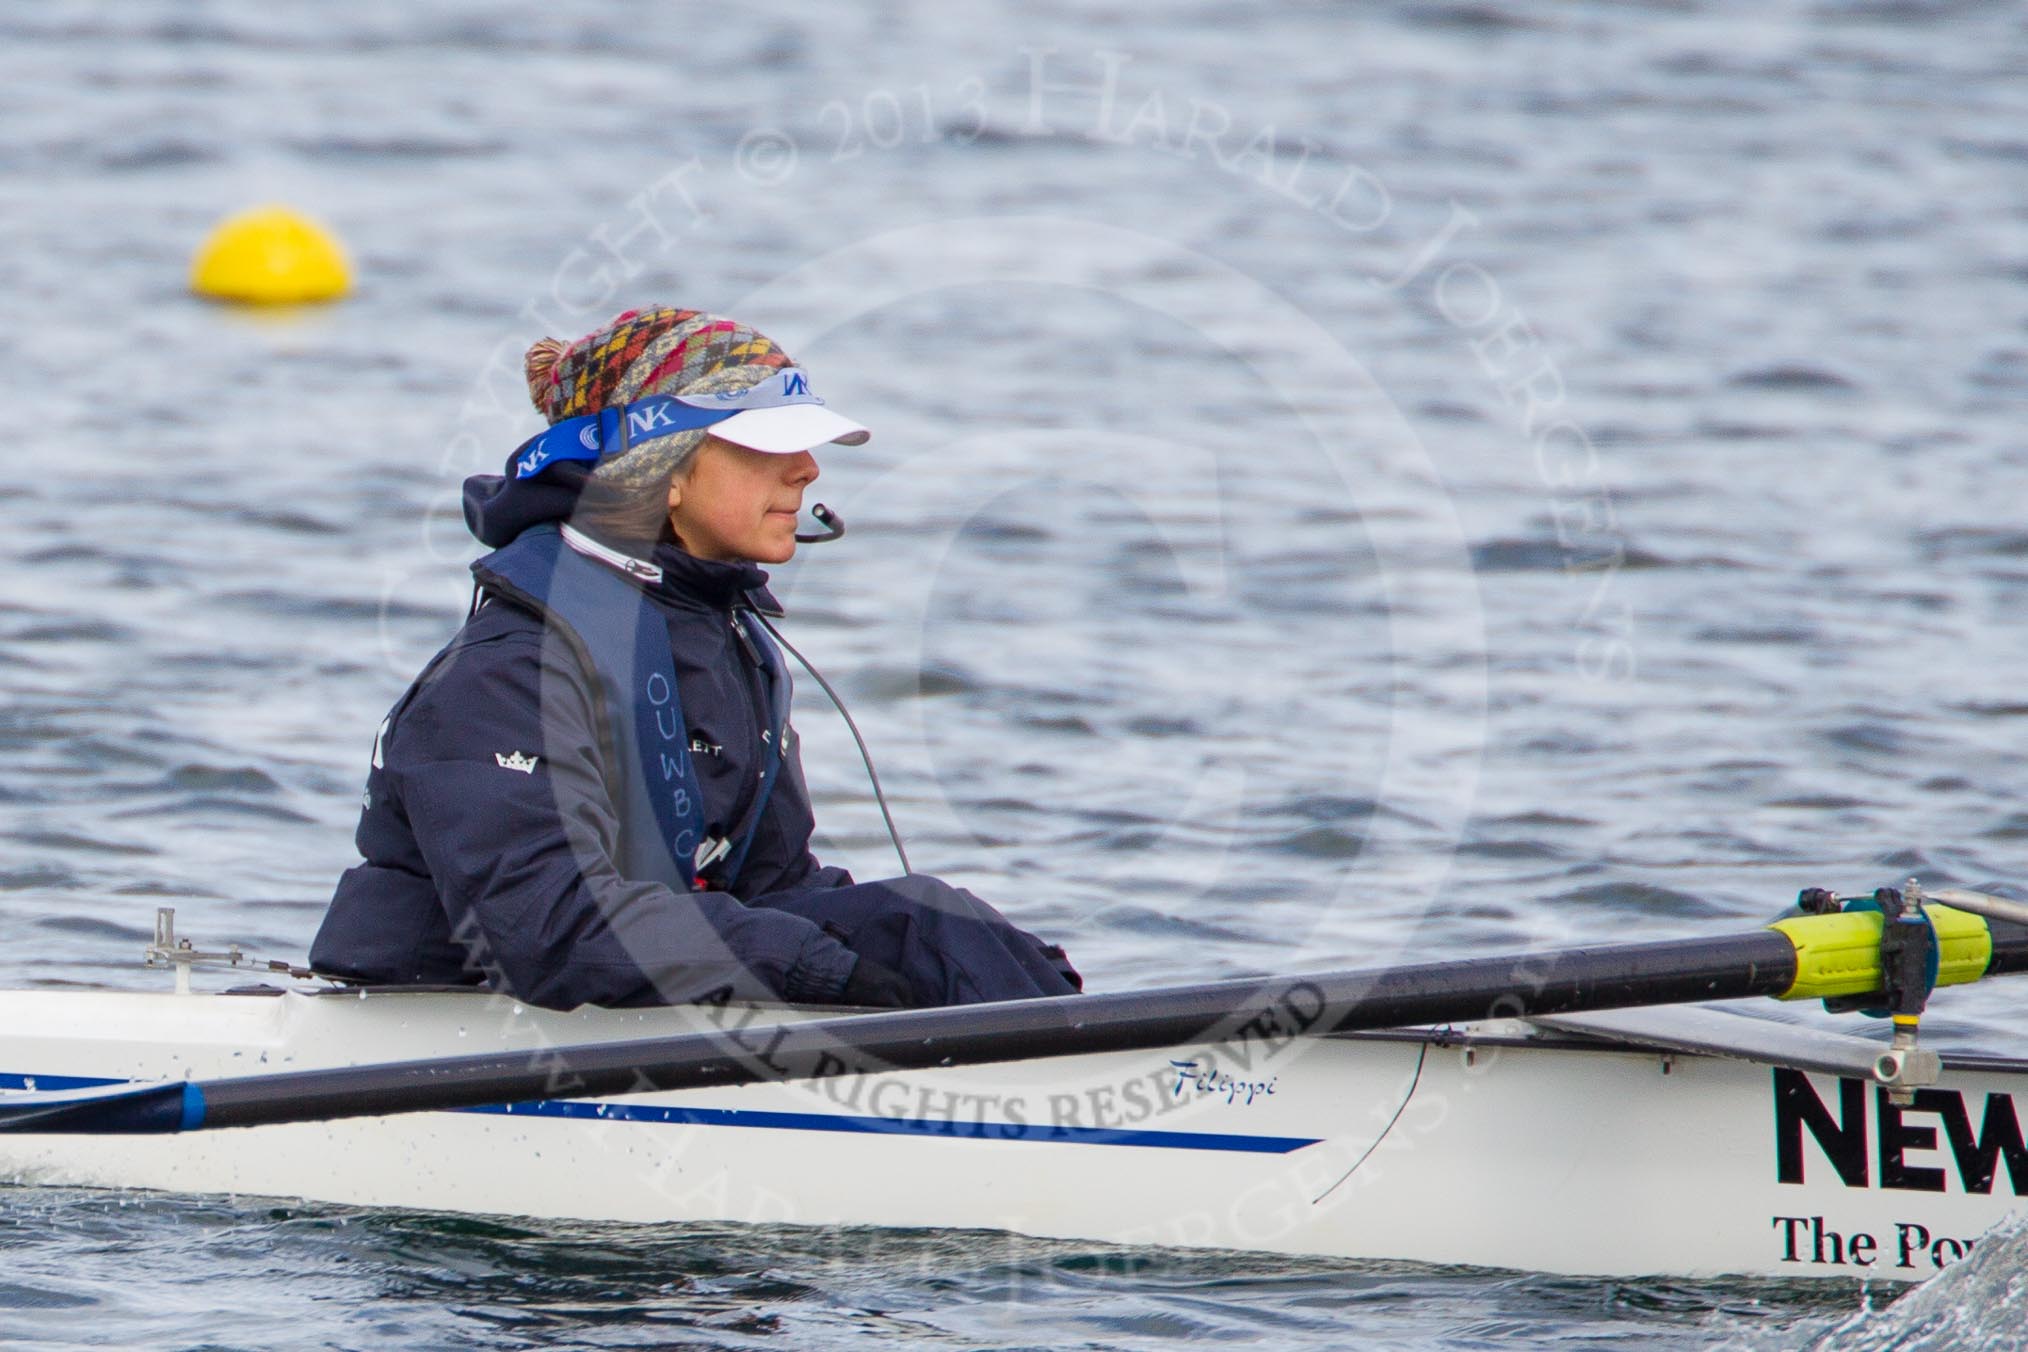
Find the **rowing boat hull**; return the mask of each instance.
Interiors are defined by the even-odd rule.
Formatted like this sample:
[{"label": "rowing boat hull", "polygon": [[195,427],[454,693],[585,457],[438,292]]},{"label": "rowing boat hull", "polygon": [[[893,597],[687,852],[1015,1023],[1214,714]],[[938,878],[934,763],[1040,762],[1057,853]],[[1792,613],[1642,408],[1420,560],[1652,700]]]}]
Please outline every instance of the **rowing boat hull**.
[{"label": "rowing boat hull", "polygon": [[[0,1134],[0,1179],[558,1218],[978,1228],[1136,1244],[1204,1246],[1589,1274],[1924,1279],[2022,1202],[2028,1166],[2013,1101],[2028,1089],[2028,1067],[1955,1065],[1908,1110],[1866,1085],[1734,1060],[1522,1035],[1519,1025],[1487,1025],[1467,1040],[1403,1035],[1299,1038],[1253,1047],[1245,1065],[1228,1048],[1191,1047],[594,1100],[571,1098],[567,1084],[538,1104],[142,1138]],[[784,1010],[537,1011],[479,993],[216,995],[0,992],[0,1090],[239,1075],[733,1028],[759,1055]]]}]

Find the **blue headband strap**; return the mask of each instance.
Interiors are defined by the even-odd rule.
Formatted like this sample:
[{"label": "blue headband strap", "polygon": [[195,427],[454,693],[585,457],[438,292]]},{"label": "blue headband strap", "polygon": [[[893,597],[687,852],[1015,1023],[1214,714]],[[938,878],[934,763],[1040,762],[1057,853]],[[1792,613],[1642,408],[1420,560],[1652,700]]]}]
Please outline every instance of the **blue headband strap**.
[{"label": "blue headband strap", "polygon": [[567,461],[596,463],[642,442],[678,433],[707,428],[751,410],[801,404],[823,405],[824,401],[810,392],[802,371],[787,367],[748,389],[683,396],[651,395],[615,409],[558,421],[519,448],[510,461],[515,480],[529,479],[556,463]]},{"label": "blue headband strap", "polygon": [[511,459],[515,479],[528,479],[559,461],[595,462],[645,441],[683,432],[707,428],[745,411],[736,407],[706,410],[688,406],[671,397],[656,395],[613,409],[557,422],[522,446]]}]

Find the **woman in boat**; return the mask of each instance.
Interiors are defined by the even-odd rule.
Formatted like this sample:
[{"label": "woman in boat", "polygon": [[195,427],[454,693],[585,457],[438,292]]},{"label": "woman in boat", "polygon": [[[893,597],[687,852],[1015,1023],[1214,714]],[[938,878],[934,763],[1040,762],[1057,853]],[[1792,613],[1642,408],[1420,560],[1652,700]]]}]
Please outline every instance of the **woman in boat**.
[{"label": "woman in boat", "polygon": [[551,427],[510,456],[504,476],[475,476],[465,484],[465,519],[491,553],[475,562],[475,606],[465,625],[394,706],[375,739],[357,839],[364,862],[344,873],[310,955],[316,971],[375,984],[488,984],[536,1005],[561,1008],[751,999],[896,1008],[1073,993],[1082,984],[1061,950],[1017,929],[973,894],[922,874],[863,884],[811,856],[813,817],[788,709],[789,675],[764,618],[782,614],[758,565],[789,560],[804,492],[819,473],[813,449],[866,442],[867,430],[828,409],[780,347],[747,326],[696,310],[629,310],[575,343],[537,342],[525,362],[531,396]]}]

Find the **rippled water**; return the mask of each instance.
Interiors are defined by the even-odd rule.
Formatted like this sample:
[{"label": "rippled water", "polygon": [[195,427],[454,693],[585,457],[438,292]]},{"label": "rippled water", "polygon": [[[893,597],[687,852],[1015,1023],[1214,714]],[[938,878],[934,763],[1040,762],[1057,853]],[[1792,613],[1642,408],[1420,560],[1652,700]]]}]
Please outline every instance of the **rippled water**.
[{"label": "rippled water", "polygon": [[[2014,8],[1973,3],[1287,7],[901,6],[791,15],[535,6],[86,5],[0,17],[0,273],[16,421],[0,598],[0,981],[152,986],[132,964],[159,903],[200,939],[299,956],[344,865],[370,729],[458,617],[466,595],[455,489],[534,429],[515,368],[530,338],[581,333],[626,304],[661,299],[739,314],[782,340],[877,439],[829,458],[820,491],[853,531],[780,573],[795,640],[839,683],[873,742],[915,855],[1067,941],[1094,983],[1112,987],[1375,959],[1722,930],[1775,911],[1802,886],[2021,879],[2019,608],[2027,594],[2028,28]],[[0,1206],[0,1333],[193,1345],[854,1344],[880,1334],[954,1345],[1140,1346],[1255,1332],[1281,1346],[1797,1338],[1854,1306],[1851,1292],[1613,1283],[1366,1267],[943,1237],[553,1227],[16,1190]],[[248,317],[183,295],[189,251],[219,215],[277,197],[331,221],[358,260],[357,297],[311,314]],[[892,871],[850,744],[807,684],[799,721],[832,857],[870,878]],[[2018,1051],[2015,997],[1951,992],[1936,1019],[1951,1042]],[[1999,1246],[1976,1261],[2004,1285],[2028,1266]]]}]

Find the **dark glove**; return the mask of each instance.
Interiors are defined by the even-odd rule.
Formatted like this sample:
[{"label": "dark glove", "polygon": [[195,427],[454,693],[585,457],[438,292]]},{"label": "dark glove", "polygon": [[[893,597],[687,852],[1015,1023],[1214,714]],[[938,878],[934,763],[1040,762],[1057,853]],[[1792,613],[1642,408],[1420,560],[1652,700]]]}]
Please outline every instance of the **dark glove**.
[{"label": "dark glove", "polygon": [[1065,951],[1060,945],[1048,944],[1041,947],[1042,954],[1071,987],[1074,993],[1083,993],[1083,978],[1070,962]]},{"label": "dark glove", "polygon": [[915,1002],[911,985],[899,974],[860,954],[842,993],[843,1004],[879,1008],[906,1008],[914,1006]]}]

